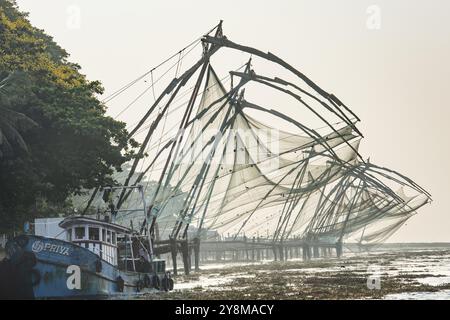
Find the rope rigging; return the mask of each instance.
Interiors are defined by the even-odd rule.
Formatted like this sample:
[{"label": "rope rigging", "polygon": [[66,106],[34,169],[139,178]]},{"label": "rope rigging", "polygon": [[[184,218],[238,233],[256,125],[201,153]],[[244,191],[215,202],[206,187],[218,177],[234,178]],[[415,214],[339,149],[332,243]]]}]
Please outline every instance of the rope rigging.
[{"label": "rope rigging", "polygon": [[[170,239],[186,239],[190,231],[199,238],[209,230],[222,235],[231,232],[234,239],[243,234],[253,236],[266,232],[275,243],[291,237],[313,241],[341,242],[352,237],[361,242],[376,242],[386,238],[420,208],[431,200],[430,194],[412,180],[393,170],[377,166],[364,160],[358,149],[364,134],[355,126],[360,120],[353,111],[340,101],[335,95],[324,90],[301,72],[274,54],[232,42],[223,35],[221,22],[210,31],[145,73],[105,98],[104,103],[108,103],[149,75],[152,82],[115,116],[120,116],[152,89],[153,102],[141,119],[131,127],[129,138],[146,133],[123,185],[137,185],[144,181],[148,204],[146,215],[141,218],[140,227],[154,236],[157,222],[161,236]],[[318,121],[321,125],[311,125],[306,118],[291,116],[277,108],[266,107],[252,102],[245,92],[246,87],[256,83],[268,94],[275,92],[294,99],[296,106],[303,106],[302,115],[306,113]],[[223,48],[228,48],[251,55],[249,62],[219,78],[211,64],[211,57]],[[296,81],[289,82],[279,77],[270,78],[255,72],[251,66],[252,55],[266,62],[280,66],[296,76]],[[183,71],[183,59],[202,43],[202,56]],[[122,191],[117,197],[117,208],[136,204],[131,192]],[[160,92],[155,91],[155,85],[172,70],[175,78]],[[296,132],[280,130],[272,119],[292,127]],[[154,79],[154,71],[174,60],[159,77]],[[278,133],[264,140],[262,135],[265,131]],[[99,193],[96,188],[88,202],[88,207]],[[250,115],[255,112],[266,121],[260,121]],[[408,190],[413,196],[407,197],[398,190]],[[229,80],[232,85],[228,91],[223,84]],[[150,163],[144,162],[146,153],[151,155]]]}]

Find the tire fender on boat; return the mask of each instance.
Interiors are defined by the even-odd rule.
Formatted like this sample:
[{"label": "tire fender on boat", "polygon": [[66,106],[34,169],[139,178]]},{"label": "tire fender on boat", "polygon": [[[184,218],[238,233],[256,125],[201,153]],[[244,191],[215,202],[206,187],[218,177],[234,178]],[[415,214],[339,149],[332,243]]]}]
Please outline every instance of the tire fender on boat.
[{"label": "tire fender on boat", "polygon": [[142,280],[138,280],[136,283],[136,287],[138,293],[139,292],[144,288],[144,282]]},{"label": "tire fender on boat", "polygon": [[165,275],[162,280],[162,284],[161,288],[162,290],[167,292],[168,290],[169,292],[169,278]]},{"label": "tire fender on boat", "polygon": [[159,276],[155,274],[154,276],[153,274],[152,281],[153,287],[159,290],[161,286],[161,284]]},{"label": "tire fender on boat", "polygon": [[143,279],[144,285],[145,287],[149,288],[151,287],[151,283],[152,283],[150,278],[149,275],[145,274]]},{"label": "tire fender on boat", "polygon": [[120,276],[119,275],[116,279],[117,289],[118,292],[123,292],[124,290],[124,281],[122,277]]}]

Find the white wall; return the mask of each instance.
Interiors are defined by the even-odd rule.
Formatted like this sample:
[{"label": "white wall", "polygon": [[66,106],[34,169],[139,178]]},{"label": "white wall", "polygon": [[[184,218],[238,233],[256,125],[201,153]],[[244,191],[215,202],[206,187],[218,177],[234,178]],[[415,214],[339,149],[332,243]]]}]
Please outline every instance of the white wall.
[{"label": "white wall", "polygon": [[59,223],[64,219],[62,218],[38,218],[40,219],[35,219],[34,223],[35,231],[35,235],[47,237],[51,238],[55,238],[63,240],[66,240],[66,231],[63,229],[59,227]]}]

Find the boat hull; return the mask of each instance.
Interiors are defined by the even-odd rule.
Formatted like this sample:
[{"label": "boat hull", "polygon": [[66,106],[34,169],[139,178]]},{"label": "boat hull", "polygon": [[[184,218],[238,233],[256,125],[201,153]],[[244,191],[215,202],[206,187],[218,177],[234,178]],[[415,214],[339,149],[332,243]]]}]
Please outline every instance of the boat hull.
[{"label": "boat hull", "polygon": [[144,273],[123,271],[103,260],[96,254],[87,249],[66,241],[36,236],[29,235],[18,237],[8,242],[7,247],[8,259],[4,263],[2,275],[6,288],[3,288],[3,296],[14,298],[35,299],[58,298],[68,299],[99,298],[105,298],[117,295],[139,294],[145,292],[158,292],[160,288],[166,290],[170,289],[169,277],[165,272],[153,273]]}]

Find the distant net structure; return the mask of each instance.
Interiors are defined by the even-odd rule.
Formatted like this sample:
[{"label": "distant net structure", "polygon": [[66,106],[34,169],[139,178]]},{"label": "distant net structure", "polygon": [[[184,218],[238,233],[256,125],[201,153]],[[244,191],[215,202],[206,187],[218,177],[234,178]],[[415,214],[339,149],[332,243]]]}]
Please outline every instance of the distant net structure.
[{"label": "distant net structure", "polygon": [[[156,240],[219,237],[235,238],[244,237],[263,237],[281,242],[289,239],[333,243],[349,241],[365,244],[379,243],[388,238],[424,205],[431,201],[430,194],[412,180],[394,171],[371,163],[360,155],[359,148],[363,136],[356,126],[360,119],[334,95],[325,91],[302,73],[276,55],[233,42],[224,35],[221,23],[205,35],[109,97],[104,101],[120,100],[123,92],[135,90],[135,96],[118,115],[139,114],[129,136],[141,142],[139,157],[132,163],[123,180],[124,185],[143,185],[146,198],[146,215],[123,214],[117,216],[117,222],[129,225],[131,220],[138,231],[150,233]],[[115,195],[115,208],[126,211],[137,203],[133,193],[124,191]],[[200,57],[192,58],[195,50],[200,51]]]}]

